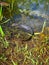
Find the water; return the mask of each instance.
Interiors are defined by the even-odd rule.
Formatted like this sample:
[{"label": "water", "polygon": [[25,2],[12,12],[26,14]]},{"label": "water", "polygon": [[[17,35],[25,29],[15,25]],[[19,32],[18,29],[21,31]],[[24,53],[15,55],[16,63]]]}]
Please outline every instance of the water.
[{"label": "water", "polygon": [[[48,13],[49,9],[45,10],[45,8],[44,8],[44,3],[41,4],[39,1],[39,5],[36,4],[35,2],[31,4],[30,4],[29,10],[31,11],[28,13],[29,14],[28,16],[25,15],[25,12],[21,13],[22,14],[16,15],[15,13],[12,20],[12,19],[7,23],[10,24],[10,26],[13,26],[14,27],[18,25],[20,29],[25,29],[25,30],[28,30],[29,29],[31,33],[31,28],[34,29],[35,32],[38,32],[42,30],[43,24],[46,19],[47,22],[46,26],[49,26],[49,12]],[[19,5],[19,8],[21,8],[23,10],[23,9],[26,9],[26,7],[25,6]],[[9,23],[9,22],[11,22]],[[49,7],[48,7],[49,8]],[[9,25],[8,25],[9,26]],[[30,27],[30,28],[29,28]]]}]

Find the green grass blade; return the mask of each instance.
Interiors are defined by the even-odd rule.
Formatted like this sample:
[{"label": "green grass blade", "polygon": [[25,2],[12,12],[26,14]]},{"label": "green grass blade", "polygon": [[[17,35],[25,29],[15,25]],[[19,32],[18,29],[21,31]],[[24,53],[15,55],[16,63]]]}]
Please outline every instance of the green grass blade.
[{"label": "green grass blade", "polygon": [[4,22],[0,24],[2,24],[6,23],[11,20],[9,19]]},{"label": "green grass blade", "polygon": [[12,61],[13,65],[18,65],[18,63],[13,61],[12,59]]},{"label": "green grass blade", "polygon": [[1,24],[0,27],[0,33],[3,38],[5,35],[2,29]]},{"label": "green grass blade", "polygon": [[0,21],[1,21],[3,17],[2,10],[2,6],[0,6]]}]

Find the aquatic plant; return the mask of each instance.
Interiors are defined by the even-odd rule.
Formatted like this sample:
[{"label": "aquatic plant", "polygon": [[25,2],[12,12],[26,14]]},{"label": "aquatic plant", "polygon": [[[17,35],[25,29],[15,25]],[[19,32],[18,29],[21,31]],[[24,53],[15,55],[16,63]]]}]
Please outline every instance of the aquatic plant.
[{"label": "aquatic plant", "polygon": [[0,5],[0,21],[1,21],[3,17],[2,10],[2,5]]},{"label": "aquatic plant", "polygon": [[[10,45],[9,44],[5,37],[5,34],[2,28],[1,24],[7,23],[10,19],[6,20],[6,21],[2,23],[0,22],[0,29],[1,39],[5,48],[6,48]],[[0,4],[0,21],[3,21],[2,20],[4,16],[3,17],[3,12],[2,7],[4,6],[8,6],[6,3],[2,2]]]},{"label": "aquatic plant", "polygon": [[0,60],[6,61],[7,59],[4,54],[0,54]]},{"label": "aquatic plant", "polygon": [[1,24],[0,27],[0,33],[3,38],[5,35],[2,29]]},{"label": "aquatic plant", "polygon": [[7,20],[1,23],[1,25],[5,23],[7,23],[11,20],[9,19],[7,19]]},{"label": "aquatic plant", "polygon": [[12,59],[12,61],[13,65],[18,65],[18,63],[13,61]]},{"label": "aquatic plant", "polygon": [[6,40],[4,31],[3,30],[0,24],[0,29],[1,39],[4,46],[6,49],[9,45],[9,42]]}]

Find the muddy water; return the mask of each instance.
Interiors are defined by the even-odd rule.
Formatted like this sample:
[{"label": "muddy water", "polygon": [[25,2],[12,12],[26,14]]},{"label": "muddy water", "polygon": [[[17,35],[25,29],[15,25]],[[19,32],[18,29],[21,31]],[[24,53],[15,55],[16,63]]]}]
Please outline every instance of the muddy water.
[{"label": "muddy water", "polygon": [[[9,29],[7,30],[11,29],[14,29],[14,27],[20,26],[20,29],[23,24],[24,26],[22,27],[27,26],[28,26],[32,28],[33,29],[35,30],[33,31],[37,31],[37,32],[42,30],[43,24],[46,19],[46,26],[49,26],[49,4],[48,6],[47,4],[48,8],[46,9],[44,2],[42,3],[41,4],[39,0],[38,5],[35,3],[33,3],[30,5],[28,10],[31,10],[30,14],[33,10],[34,11],[36,12],[30,15],[31,16],[27,15],[29,16],[24,15],[24,11],[23,14],[17,15],[14,14],[13,18],[7,23],[3,25],[6,27],[4,29],[8,27]],[[18,7],[21,8],[22,10],[27,8],[26,7],[25,5],[21,5],[21,6]],[[42,15],[44,14],[46,15],[43,17],[42,16]],[[29,28],[27,27],[26,27],[24,28]],[[43,14],[41,15],[42,12]],[[21,4],[20,2],[19,4]],[[27,4],[26,3],[26,5],[27,5]],[[26,8],[24,8],[24,7],[25,7]],[[38,16],[39,15],[41,16]],[[23,7],[23,8],[22,8],[22,7]]]},{"label": "muddy water", "polygon": [[[34,28],[34,32],[38,32],[42,31],[42,29],[45,19],[46,21],[46,26],[49,26],[49,20],[46,19],[39,16],[33,16],[35,15],[31,16],[28,16],[30,15],[26,16],[25,14],[22,14],[18,15],[14,15],[12,19],[11,17],[11,20],[4,24],[3,28],[9,31],[15,30],[15,32],[18,25],[21,30],[22,30],[24,26],[26,29],[26,30],[30,29],[29,33],[30,31],[32,34],[31,29],[33,30]],[[21,26],[22,26],[22,27],[21,28]],[[28,27],[27,28],[27,26],[28,26]],[[16,27],[16,28],[15,29],[15,27]],[[30,27],[30,28],[29,29],[29,27]]]},{"label": "muddy water", "polygon": [[11,25],[11,26],[15,27],[13,26],[17,26],[17,24],[21,25],[25,25],[30,27],[36,31],[39,32],[37,31],[41,31],[45,20],[46,20],[47,24],[46,22],[46,26],[49,26],[49,20],[47,20],[41,17],[42,18],[35,16],[37,17],[32,17],[32,18],[29,16],[27,16],[23,14],[21,14],[21,16],[17,18],[16,15],[14,21]]},{"label": "muddy water", "polygon": [[[30,10],[30,11],[37,11],[34,13],[33,14],[31,13],[31,16],[32,18],[29,17],[29,16],[22,15],[22,17],[20,22],[21,24],[24,24],[29,26],[35,29],[36,31],[41,31],[43,24],[46,19],[46,21],[47,23],[46,23],[46,26],[49,26],[49,5],[47,4],[46,6],[48,7],[45,7],[44,0],[43,3],[40,3],[40,1],[38,1],[38,3],[39,5],[36,5],[36,3],[33,2],[31,5],[30,5],[28,10]],[[18,7],[21,8],[23,12],[24,9],[28,9],[23,7],[25,7],[25,5],[22,5]],[[40,13],[42,13],[42,15],[45,14],[45,16],[43,17],[42,16],[38,16],[38,14],[40,15]],[[39,12],[41,12],[39,13]],[[35,13],[37,13],[35,14]],[[27,4],[26,5],[27,5]],[[36,14],[37,14],[37,15]]]}]

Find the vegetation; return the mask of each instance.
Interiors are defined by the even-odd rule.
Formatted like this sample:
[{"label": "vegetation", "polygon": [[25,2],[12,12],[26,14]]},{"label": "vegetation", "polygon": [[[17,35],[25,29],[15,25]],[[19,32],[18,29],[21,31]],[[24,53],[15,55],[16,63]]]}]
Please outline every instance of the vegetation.
[{"label": "vegetation", "polygon": [[[21,3],[22,3],[22,5],[26,3],[27,2],[28,2],[28,6],[26,5],[27,8],[32,2],[37,2],[35,3],[39,4],[39,0],[0,0],[1,4],[0,2],[0,65],[49,65],[49,27],[47,27],[45,26],[46,22],[45,20],[42,30],[43,31],[39,33],[35,33],[35,35],[33,35],[31,40],[27,41],[24,41],[20,38],[19,37],[20,34],[17,32],[19,31],[15,30],[15,28],[13,27],[9,27],[11,26],[9,22],[11,19],[11,17],[12,19],[14,14],[20,14],[18,13],[22,14],[21,13],[19,10],[18,4]],[[45,6],[46,6],[46,2],[48,2],[49,4],[49,0],[44,0],[40,0],[41,3],[44,1]],[[7,26],[8,22],[10,26]],[[17,33],[18,33],[18,35],[16,35]],[[18,31],[16,32],[14,31]],[[4,3],[5,2],[7,3]]]}]

